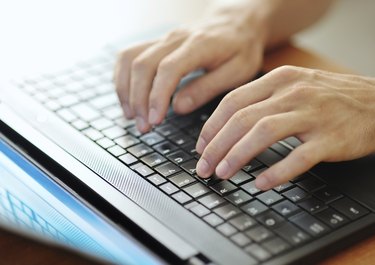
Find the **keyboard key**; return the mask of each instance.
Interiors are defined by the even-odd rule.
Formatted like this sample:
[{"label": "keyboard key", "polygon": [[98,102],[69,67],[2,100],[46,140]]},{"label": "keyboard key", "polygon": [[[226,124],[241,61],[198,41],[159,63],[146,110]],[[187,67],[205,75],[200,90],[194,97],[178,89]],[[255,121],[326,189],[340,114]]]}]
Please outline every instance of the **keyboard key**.
[{"label": "keyboard key", "polygon": [[315,213],[324,209],[328,207],[321,201],[317,199],[312,197],[313,198],[309,198],[297,204],[301,207],[307,211],[311,213]]},{"label": "keyboard key", "polygon": [[257,220],[264,225],[271,228],[276,227],[282,223],[283,221],[284,223],[284,218],[275,212],[271,210],[269,210],[257,216],[256,217]]},{"label": "keyboard key", "polygon": [[164,155],[174,151],[177,149],[177,146],[168,141],[164,141],[166,142],[163,142],[153,146],[154,149],[158,152]]},{"label": "keyboard key", "polygon": [[350,220],[342,214],[338,212],[333,210],[334,209],[328,208],[330,209],[326,209],[316,214],[317,215],[315,216],[328,225],[333,228],[336,228],[345,224]]},{"label": "keyboard key", "polygon": [[196,173],[196,165],[198,161],[199,160],[193,159],[191,160],[190,160],[180,165],[181,167],[182,168],[190,174],[193,175]]},{"label": "keyboard key", "polygon": [[247,215],[244,214],[240,214],[240,215],[230,220],[229,222],[240,231],[242,231],[246,230],[251,227],[252,227],[258,223],[252,218]]},{"label": "keyboard key", "polygon": [[274,151],[275,151],[279,154],[285,157],[292,151],[286,147],[278,142],[270,146],[270,148]]},{"label": "keyboard key", "polygon": [[161,135],[165,137],[166,137],[176,132],[177,132],[177,128],[169,124],[163,124],[165,125],[161,125],[155,128],[155,131],[159,133]]},{"label": "keyboard key", "polygon": [[258,161],[259,160],[254,159],[251,161],[246,165],[242,168],[245,172],[249,172],[248,173],[260,168],[261,167],[264,165]]},{"label": "keyboard key", "polygon": [[90,127],[90,128],[83,130],[82,133],[84,134],[91,139],[91,140],[96,141],[104,137],[104,135],[100,132]]},{"label": "keyboard key", "polygon": [[252,198],[252,196],[251,196],[247,193],[242,190],[238,190],[238,191],[232,193],[226,196],[225,198],[231,202],[231,203],[235,205],[239,205],[247,202],[251,200]]},{"label": "keyboard key", "polygon": [[252,182],[249,182],[243,185],[241,185],[241,188],[251,195],[253,196],[261,192],[262,191],[258,189],[255,185],[255,181],[250,181]]},{"label": "keyboard key", "polygon": [[290,216],[290,221],[297,225],[298,226],[311,235],[316,237],[326,233],[329,231],[329,228],[324,224],[314,217],[305,212],[302,212],[298,214],[291,217]]},{"label": "keyboard key", "polygon": [[158,187],[162,190],[169,195],[170,195],[180,190],[176,187],[176,186],[169,182],[168,182]]},{"label": "keyboard key", "polygon": [[167,161],[167,159],[161,155],[155,152],[141,158],[141,162],[142,161],[146,164],[151,167],[154,167],[163,163],[166,161]]},{"label": "keyboard key", "polygon": [[288,242],[293,245],[298,245],[307,241],[310,239],[310,236],[298,228],[294,225],[288,222],[285,222],[280,226],[274,229],[274,232]]},{"label": "keyboard key", "polygon": [[67,122],[71,122],[75,120],[76,118],[77,120],[77,115],[75,114],[71,111],[67,109],[62,109],[58,111],[57,110],[57,114],[63,119]]},{"label": "keyboard key", "polygon": [[184,191],[194,198],[196,198],[204,195],[210,192],[210,191],[207,187],[200,183],[196,183],[192,185],[187,187],[183,188]]},{"label": "keyboard key", "polygon": [[215,228],[225,236],[228,237],[236,233],[237,232],[236,228],[231,225],[228,223],[224,223],[220,225]]},{"label": "keyboard key", "polygon": [[167,155],[167,158],[173,162],[177,164],[180,164],[185,162],[192,158],[192,156],[181,150],[179,150],[177,151]]},{"label": "keyboard key", "polygon": [[182,191],[180,191],[172,195],[172,199],[173,198],[178,202],[181,204],[184,204],[191,201],[192,199],[191,197],[184,192]]},{"label": "keyboard key", "polygon": [[146,177],[154,173],[154,171],[152,169],[145,165],[141,163],[138,163],[141,165],[139,166],[136,165],[134,168],[136,172],[138,172],[141,176]]},{"label": "keyboard key", "polygon": [[135,120],[129,120],[123,117],[122,117],[115,119],[115,123],[119,126],[123,128],[126,128],[135,124]]},{"label": "keyboard key", "polygon": [[270,230],[262,226],[260,226],[258,225],[246,231],[245,234],[250,237],[253,241],[258,242],[258,243],[266,240],[273,237],[274,235],[274,233]]},{"label": "keyboard key", "polygon": [[101,139],[96,142],[99,145],[103,148],[106,149],[115,145],[115,143],[111,140],[105,137]]},{"label": "keyboard key", "polygon": [[100,118],[91,122],[90,123],[91,126],[99,131],[107,128],[113,126],[113,122],[111,120],[104,118]]},{"label": "keyboard key", "polygon": [[293,203],[288,200],[284,200],[272,206],[273,209],[277,212],[283,216],[290,216],[300,211],[300,208]]},{"label": "keyboard key", "polygon": [[338,200],[337,200],[330,204],[334,209],[340,212],[348,217],[353,220],[357,219],[369,213],[369,210],[368,210],[362,206],[355,202],[347,198],[342,198]]},{"label": "keyboard key", "polygon": [[332,188],[328,187],[327,187],[315,192],[314,195],[318,198],[326,203],[329,203],[333,201],[342,197],[344,196],[337,191]]},{"label": "keyboard key", "polygon": [[135,127],[137,126],[130,126],[132,127],[127,127],[127,129],[126,129],[128,132],[129,133],[135,137],[138,137],[142,135],[141,131],[140,133],[139,130]]},{"label": "keyboard key", "polygon": [[263,243],[262,246],[274,255],[277,255],[289,249],[290,247],[290,245],[286,242],[280,238],[272,238],[274,239],[268,240],[269,241]]},{"label": "keyboard key", "polygon": [[72,126],[78,130],[82,130],[88,128],[89,126],[90,125],[86,122],[78,119],[71,123]]},{"label": "keyboard key", "polygon": [[95,108],[100,110],[115,104],[118,104],[118,98],[116,94],[114,93],[109,93],[105,95],[98,96],[90,100],[89,103],[90,104]]},{"label": "keyboard key", "polygon": [[260,261],[264,261],[270,258],[271,256],[269,252],[262,247],[257,244],[253,244],[248,246],[244,249],[247,253],[248,253],[253,257],[254,257]]},{"label": "keyboard key", "polygon": [[229,180],[233,183],[237,185],[241,185],[243,183],[252,179],[254,178],[240,169],[233,177],[232,176]]},{"label": "keyboard key", "polygon": [[284,198],[273,190],[269,190],[265,192],[258,195],[257,198],[259,200],[265,204],[267,205],[271,205],[277,202],[278,202]]},{"label": "keyboard key", "polygon": [[160,174],[165,177],[168,177],[182,170],[174,164],[170,162],[167,162],[167,163],[160,165],[154,168]]},{"label": "keyboard key", "polygon": [[111,139],[114,139],[127,134],[127,131],[124,129],[116,125],[115,126],[108,128],[102,131],[102,133],[106,136]]},{"label": "keyboard key", "polygon": [[196,182],[196,179],[192,177],[188,174],[185,172],[180,172],[180,173],[170,178],[170,181],[180,188],[192,183]]},{"label": "keyboard key", "polygon": [[280,193],[287,190],[288,189],[294,186],[293,185],[293,184],[289,182],[286,182],[286,183],[279,185],[273,188],[276,191]]},{"label": "keyboard key", "polygon": [[94,120],[100,117],[101,116],[99,112],[86,103],[81,103],[71,107],[71,110],[79,117],[83,120],[89,122]]},{"label": "keyboard key", "polygon": [[109,148],[106,150],[112,154],[112,155],[116,156],[116,157],[126,153],[126,151],[124,149],[117,145],[114,146]]},{"label": "keyboard key", "polygon": [[245,211],[247,213],[252,216],[255,216],[267,210],[269,208],[265,206],[265,205],[260,202],[256,200],[255,200],[248,203],[241,207],[241,209]]},{"label": "keyboard key", "polygon": [[127,149],[127,148],[137,144],[139,143],[139,140],[130,135],[126,135],[124,136],[123,136],[114,140],[115,142],[116,143],[122,147],[122,148]]},{"label": "keyboard key", "polygon": [[217,214],[212,213],[208,215],[203,218],[208,224],[214,227],[216,227],[218,225],[222,224],[224,222],[223,219],[216,215]]},{"label": "keyboard key", "polygon": [[295,187],[283,193],[283,195],[289,199],[294,202],[297,202],[301,200],[306,198],[308,195],[307,193],[300,188],[299,187]]},{"label": "keyboard key", "polygon": [[141,141],[142,141],[148,145],[151,146],[158,143],[162,142],[164,139],[164,137],[160,136],[158,133],[154,132],[150,132],[140,137]]},{"label": "keyboard key", "polygon": [[196,143],[195,145],[195,142],[191,142],[189,143],[182,146],[182,147],[185,151],[193,156],[195,156],[197,153],[195,147]]},{"label": "keyboard key", "polygon": [[214,209],[214,212],[219,215],[219,216],[225,220],[228,220],[233,217],[241,213],[240,209],[236,207],[231,204],[227,204],[223,206],[221,206],[218,208]]},{"label": "keyboard key", "polygon": [[201,203],[208,208],[211,209],[221,205],[225,203],[225,200],[216,194],[212,193],[210,194],[200,198],[199,201]]},{"label": "keyboard key", "polygon": [[246,236],[242,233],[238,233],[230,237],[231,240],[240,247],[243,247],[249,244],[250,242],[251,244],[251,240]]},{"label": "keyboard key", "polygon": [[210,213],[210,209],[209,211],[207,208],[200,204],[197,205],[197,206],[190,208],[190,212],[191,211],[199,217],[202,217]]},{"label": "keyboard key", "polygon": [[278,154],[270,149],[266,149],[266,150],[257,156],[256,159],[258,160],[269,167],[270,167],[276,163],[283,159],[283,157]]},{"label": "keyboard key", "polygon": [[119,159],[127,165],[130,165],[138,161],[137,158],[136,158],[132,155],[128,153],[125,154],[120,156]]},{"label": "keyboard key", "polygon": [[166,179],[158,174],[154,174],[148,177],[146,178],[155,185],[158,186],[166,182]]},{"label": "keyboard key", "polygon": [[223,180],[223,181],[217,183],[211,186],[212,189],[217,193],[223,196],[237,189],[239,189],[238,188],[227,180]]},{"label": "keyboard key", "polygon": [[188,143],[192,142],[192,139],[188,136],[187,135],[182,133],[178,133],[178,134],[173,135],[169,137],[169,140],[175,144],[180,146]]},{"label": "keyboard key", "polygon": [[68,107],[78,103],[79,102],[79,98],[77,96],[69,94],[67,94],[62,96],[58,98],[57,99],[58,103],[62,106],[64,107]]},{"label": "keyboard key", "polygon": [[127,151],[132,154],[136,157],[138,158],[145,155],[150,154],[154,150],[144,144],[142,143],[135,146],[128,148]]},{"label": "keyboard key", "polygon": [[315,177],[314,177],[310,175],[297,182],[295,184],[300,187],[307,191],[312,192],[319,189],[324,187],[325,185],[324,183]]}]

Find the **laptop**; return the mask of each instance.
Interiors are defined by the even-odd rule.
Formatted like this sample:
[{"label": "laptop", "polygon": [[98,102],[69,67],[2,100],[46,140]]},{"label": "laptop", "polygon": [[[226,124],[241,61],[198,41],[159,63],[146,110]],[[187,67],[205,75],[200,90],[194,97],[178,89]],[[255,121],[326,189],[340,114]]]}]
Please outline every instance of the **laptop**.
[{"label": "laptop", "polygon": [[[350,162],[321,164],[293,180],[263,193],[255,187],[254,180],[259,173],[284,157],[300,143],[292,137],[276,143],[247,164],[229,180],[201,179],[196,175],[195,168],[198,158],[195,148],[195,142],[204,123],[220,101],[219,97],[202,108],[188,115],[178,116],[170,110],[165,121],[148,133],[142,135],[135,127],[134,121],[125,119],[117,99],[112,81],[112,72],[119,46],[124,47],[135,40],[130,38],[117,45],[108,45],[91,58],[60,71],[11,82],[0,86],[0,179],[0,224],[19,231],[23,228],[32,236],[44,235],[44,240],[56,242],[108,262],[119,264],[288,264],[313,263],[372,234],[375,229],[375,156],[370,156]],[[197,75],[203,73],[193,73],[181,81],[180,88]]]}]

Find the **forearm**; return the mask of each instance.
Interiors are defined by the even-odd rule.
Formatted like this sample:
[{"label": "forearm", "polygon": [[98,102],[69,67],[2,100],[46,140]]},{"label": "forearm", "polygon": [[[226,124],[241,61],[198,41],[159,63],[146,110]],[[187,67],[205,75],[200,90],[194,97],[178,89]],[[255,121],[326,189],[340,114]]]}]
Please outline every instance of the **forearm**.
[{"label": "forearm", "polygon": [[214,13],[216,16],[218,14],[231,17],[240,24],[252,30],[258,31],[264,43],[265,48],[271,48],[283,42],[297,32],[309,26],[319,19],[325,12],[334,0],[247,0],[242,0],[232,1],[220,0],[215,2],[216,7]]}]

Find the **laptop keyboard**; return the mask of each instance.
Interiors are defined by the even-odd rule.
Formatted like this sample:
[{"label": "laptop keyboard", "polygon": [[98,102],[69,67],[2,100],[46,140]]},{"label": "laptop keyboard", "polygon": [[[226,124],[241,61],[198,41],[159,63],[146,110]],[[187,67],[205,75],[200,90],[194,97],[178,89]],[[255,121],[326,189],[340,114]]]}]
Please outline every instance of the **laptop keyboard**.
[{"label": "laptop keyboard", "polygon": [[155,186],[252,256],[261,262],[316,239],[360,218],[369,213],[368,209],[328,186],[322,179],[310,173],[306,173],[291,181],[268,191],[262,192],[255,187],[254,180],[261,172],[287,155],[297,143],[293,137],[276,143],[259,155],[228,180],[220,180],[215,178],[201,179],[196,174],[195,169],[199,156],[195,150],[195,144],[201,128],[212,112],[213,107],[207,107],[186,116],[177,116],[170,111],[164,122],[144,135],[135,128],[135,121],[124,119],[112,82],[112,74],[114,59],[112,55],[107,55],[76,65],[67,71],[24,80],[17,85],[91,140]]}]

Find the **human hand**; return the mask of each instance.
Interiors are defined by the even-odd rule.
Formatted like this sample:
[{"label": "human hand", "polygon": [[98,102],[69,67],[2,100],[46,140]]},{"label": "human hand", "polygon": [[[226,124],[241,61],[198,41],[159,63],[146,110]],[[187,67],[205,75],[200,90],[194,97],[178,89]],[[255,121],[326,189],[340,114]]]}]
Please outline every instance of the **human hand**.
[{"label": "human hand", "polygon": [[142,132],[146,132],[154,125],[161,123],[167,112],[171,98],[181,78],[190,72],[199,69],[204,69],[206,74],[191,82],[174,96],[173,107],[176,113],[184,114],[194,110],[225,91],[243,84],[252,78],[259,69],[263,59],[264,39],[264,32],[254,16],[241,17],[241,12],[231,10],[221,12],[210,19],[193,28],[177,29],[158,40],[137,45],[124,50],[121,54],[116,67],[115,76],[116,89],[126,117],[131,118],[136,118],[137,128]]},{"label": "human hand", "polygon": [[225,179],[229,178],[239,170],[250,160],[277,141],[295,135],[302,143],[286,157],[266,170],[258,176],[255,183],[258,188],[266,190],[283,183],[303,173],[321,161],[331,162],[355,159],[369,154],[375,151],[375,78],[338,74],[329,72],[289,66],[283,66],[272,71],[266,75],[229,93],[221,102],[213,114],[205,124],[198,140],[196,149],[198,153],[202,154],[197,166],[197,174],[202,177],[208,177],[215,172],[218,177]]}]

